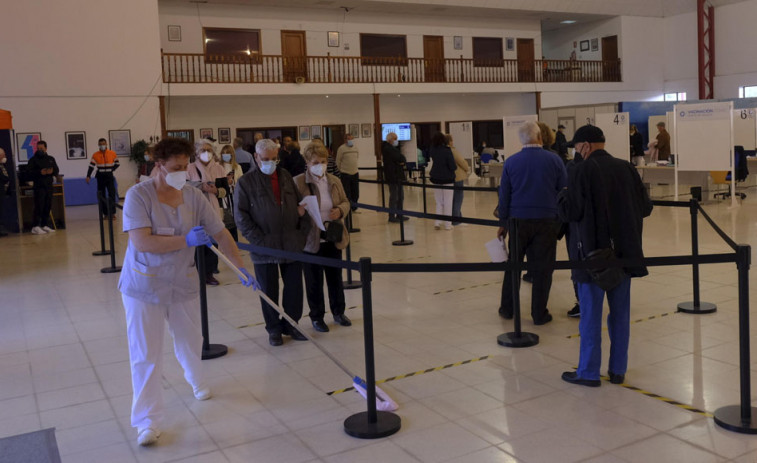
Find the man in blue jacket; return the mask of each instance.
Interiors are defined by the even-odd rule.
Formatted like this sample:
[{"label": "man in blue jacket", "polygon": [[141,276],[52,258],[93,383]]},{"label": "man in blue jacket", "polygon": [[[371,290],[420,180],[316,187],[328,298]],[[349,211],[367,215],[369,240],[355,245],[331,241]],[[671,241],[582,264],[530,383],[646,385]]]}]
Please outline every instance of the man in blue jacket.
[{"label": "man in blue jacket", "polygon": [[[518,132],[523,147],[521,151],[508,158],[504,164],[499,195],[498,213],[501,225],[497,236],[503,238],[507,235],[508,220],[515,219],[517,226],[518,256],[521,262],[527,255],[529,268],[533,277],[531,313],[534,324],[541,325],[551,322],[552,316],[546,307],[552,282],[553,265],[556,257],[556,246],[560,223],[557,218],[557,195],[567,184],[567,175],[564,163],[557,154],[543,149],[540,128],[536,122],[528,122]],[[507,320],[513,317],[513,293],[511,272],[506,272],[503,281],[499,314]],[[509,248],[511,256],[515,254],[514,239],[511,235]]]},{"label": "man in blue jacket", "polygon": [[[568,186],[558,197],[559,217],[570,225],[569,255],[572,261],[581,261],[587,255],[597,249],[612,248],[616,257],[623,259],[643,259],[642,240],[643,218],[651,214],[653,206],[637,172],[628,161],[616,158],[604,150],[605,138],[601,129],[587,124],[576,131],[572,143],[584,160],[571,169]],[[572,279],[577,282],[581,307],[580,336],[580,356],[577,370],[562,373],[562,379],[569,383],[592,387],[600,387],[600,372],[603,304],[606,293],[609,306],[607,324],[611,343],[608,374],[611,383],[620,384],[624,382],[627,365],[630,327],[630,279],[647,275],[647,269],[642,263],[623,268],[625,276],[617,286],[606,292],[597,285],[585,269],[572,269]]]}]

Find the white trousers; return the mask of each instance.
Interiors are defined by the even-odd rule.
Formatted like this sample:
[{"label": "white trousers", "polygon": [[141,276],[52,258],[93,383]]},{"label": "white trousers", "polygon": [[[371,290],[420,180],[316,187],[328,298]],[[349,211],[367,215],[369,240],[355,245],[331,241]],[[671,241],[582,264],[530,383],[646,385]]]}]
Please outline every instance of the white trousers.
[{"label": "white trousers", "polygon": [[184,370],[184,377],[193,388],[201,387],[203,383],[201,359],[203,339],[202,335],[199,299],[167,305],[158,305],[147,303],[122,294],[122,298],[125,310],[130,359],[133,393],[131,425],[139,429],[150,427],[158,429],[162,418],[163,408],[162,385],[164,325],[167,319],[169,331],[173,339],[176,358]]},{"label": "white trousers", "polygon": [[[434,191],[436,206],[436,214],[451,216],[452,212],[453,198],[454,190],[450,189],[435,189]],[[443,221],[445,228],[451,228],[451,221]],[[435,226],[439,226],[443,222],[437,219],[435,222]],[[453,187],[454,183],[441,185],[439,186]]]}]

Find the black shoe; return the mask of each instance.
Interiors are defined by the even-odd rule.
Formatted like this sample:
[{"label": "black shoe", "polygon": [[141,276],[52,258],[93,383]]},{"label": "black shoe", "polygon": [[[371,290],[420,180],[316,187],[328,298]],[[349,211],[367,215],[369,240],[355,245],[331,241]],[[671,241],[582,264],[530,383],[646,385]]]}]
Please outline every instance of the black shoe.
[{"label": "black shoe", "polygon": [[[401,217],[401,221],[408,221],[410,218],[411,217],[403,216]],[[398,221],[400,221],[399,219]]]},{"label": "black shoe", "polygon": [[217,286],[220,284],[218,280],[213,277],[212,275],[208,275],[206,278],[206,285],[213,286]]},{"label": "black shoe", "polygon": [[312,320],[312,324],[315,330],[319,332],[328,332],[330,331],[328,327],[321,318],[320,320]]},{"label": "black shoe", "polygon": [[591,380],[579,378],[576,372],[569,371],[571,372],[564,372],[562,375],[562,380],[572,384],[580,385],[590,387],[601,387],[601,380]]},{"label": "black shoe", "polygon": [[500,308],[498,312],[500,317],[501,317],[504,319],[509,320],[513,319],[513,315],[512,313],[508,313],[501,308]]},{"label": "black shoe", "polygon": [[221,271],[217,268],[213,270],[212,273],[215,274],[219,274],[220,272]]},{"label": "black shoe", "polygon": [[342,326],[352,326],[352,322],[351,321],[345,314],[340,314],[342,315],[334,315],[334,322]]},{"label": "black shoe", "polygon": [[269,344],[272,346],[279,346],[283,345],[283,343],[282,334],[278,333],[272,333],[270,334],[269,335]]},{"label": "black shoe", "polygon": [[573,308],[569,311],[567,313],[568,317],[577,318],[581,317],[580,316],[580,304],[576,303]]},{"label": "black shoe", "polygon": [[397,217],[390,217],[387,222],[396,223],[400,222],[399,218]]},{"label": "black shoe", "polygon": [[625,380],[625,379],[623,374],[616,374],[610,371],[608,371],[608,375],[612,384],[623,384]]},{"label": "black shoe", "polygon": [[0,231],[0,237],[4,237],[8,236],[8,233],[4,232],[5,231]]},{"label": "black shoe", "polygon": [[288,334],[292,339],[299,341],[307,341],[308,339],[299,331],[295,328],[290,328]]},{"label": "black shoe", "polygon": [[526,273],[522,275],[522,280],[528,283],[533,283],[533,277],[530,273]]},{"label": "black shoe", "polygon": [[535,320],[534,319],[534,324],[537,325],[544,325],[552,321],[553,319],[552,315],[548,312],[539,319]]}]

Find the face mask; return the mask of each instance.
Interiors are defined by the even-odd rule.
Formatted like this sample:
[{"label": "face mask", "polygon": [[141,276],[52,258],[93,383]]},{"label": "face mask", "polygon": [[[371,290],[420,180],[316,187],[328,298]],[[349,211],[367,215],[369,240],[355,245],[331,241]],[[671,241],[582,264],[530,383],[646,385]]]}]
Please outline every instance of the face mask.
[{"label": "face mask", "polygon": [[4,159],[0,160],[0,164],[5,164],[7,162],[7,158],[2,158]]},{"label": "face mask", "polygon": [[174,172],[166,173],[165,177],[166,183],[177,190],[181,190],[186,183],[186,171],[180,171]]},{"label": "face mask", "polygon": [[148,162],[152,159],[151,158],[150,155],[146,154],[144,156],[145,161]]},{"label": "face mask", "polygon": [[106,145],[99,145],[99,150],[103,152],[106,151],[107,147]]},{"label": "face mask", "polygon": [[260,164],[260,169],[263,173],[267,175],[271,175],[275,172],[276,168],[276,162],[274,161],[261,161]]},{"label": "face mask", "polygon": [[211,157],[210,152],[206,151],[202,151],[199,156],[200,160],[204,163],[208,163],[210,161]]},{"label": "face mask", "polygon": [[281,147],[281,145],[277,143],[276,145],[277,149],[280,149]]},{"label": "face mask", "polygon": [[392,140],[392,146],[397,147],[399,143],[398,140],[394,140],[393,142]]},{"label": "face mask", "polygon": [[228,162],[227,163],[231,161],[231,154],[225,153],[226,154],[222,154],[222,158],[224,162]]},{"label": "face mask", "polygon": [[314,175],[318,177],[322,177],[324,174],[324,165],[319,163],[312,166],[310,166],[310,172]]},{"label": "face mask", "polygon": [[354,145],[354,141],[352,140],[348,140],[346,143],[347,146],[349,147],[353,147]]}]

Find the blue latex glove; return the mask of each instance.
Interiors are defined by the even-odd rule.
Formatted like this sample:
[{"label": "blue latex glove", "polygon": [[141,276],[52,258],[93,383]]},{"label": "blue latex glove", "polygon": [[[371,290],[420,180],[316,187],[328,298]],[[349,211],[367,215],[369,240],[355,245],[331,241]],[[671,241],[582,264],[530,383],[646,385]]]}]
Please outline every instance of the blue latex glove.
[{"label": "blue latex glove", "polygon": [[185,237],[186,242],[189,247],[202,246],[207,245],[211,245],[212,241],[205,231],[203,226],[198,226],[191,229],[191,230]]},{"label": "blue latex glove", "polygon": [[257,280],[244,268],[240,268],[240,271],[245,275],[246,281],[240,277],[239,278],[244,287],[248,287],[252,286],[253,289],[257,291],[262,289]]}]

